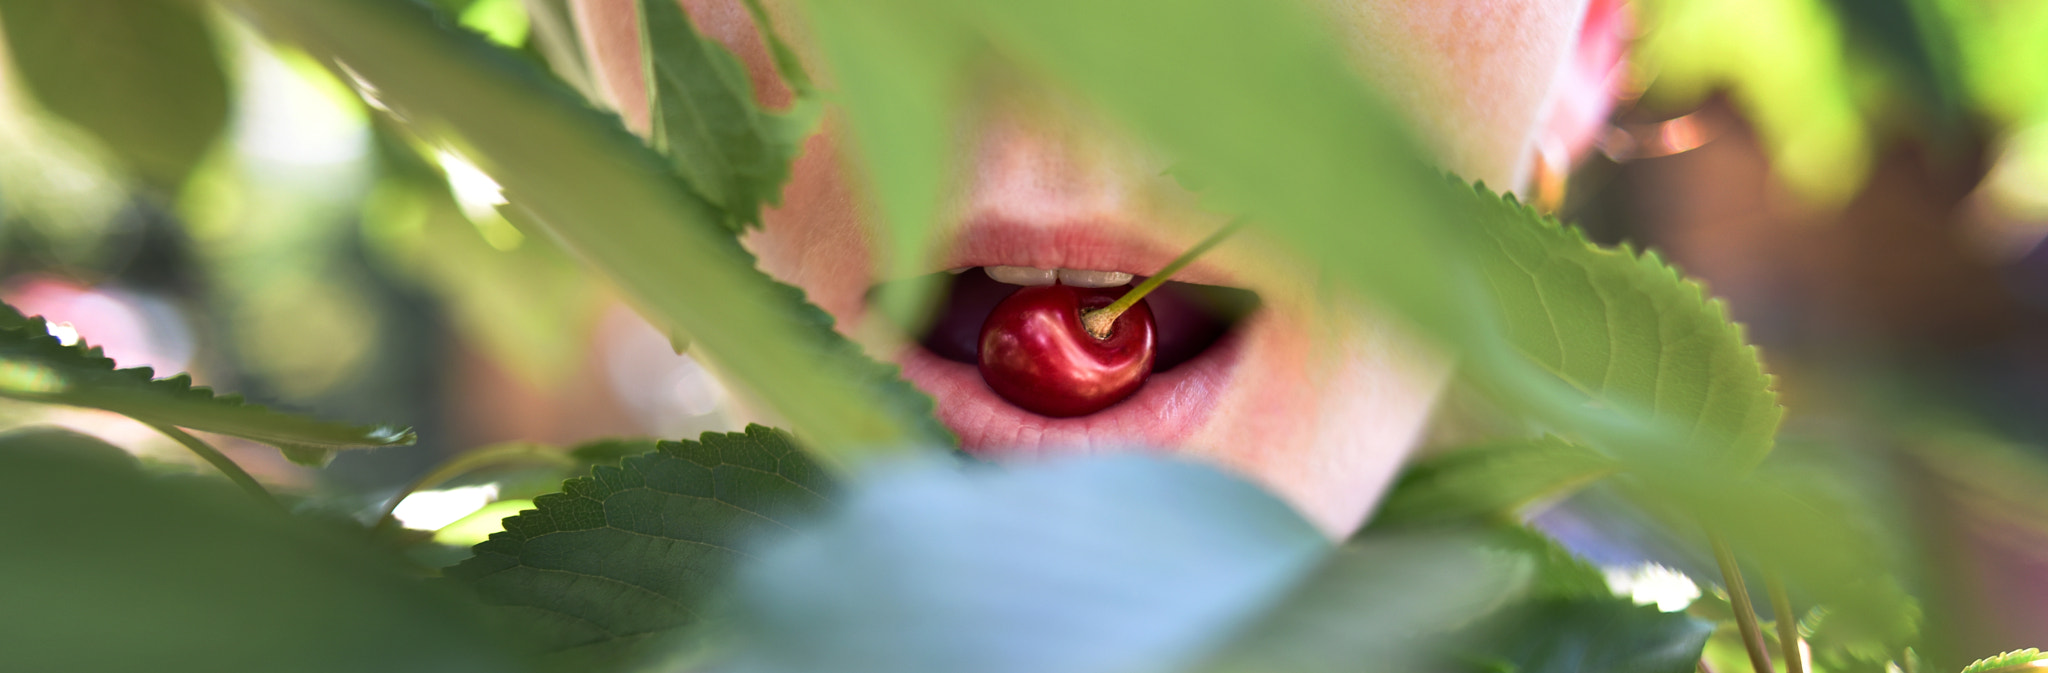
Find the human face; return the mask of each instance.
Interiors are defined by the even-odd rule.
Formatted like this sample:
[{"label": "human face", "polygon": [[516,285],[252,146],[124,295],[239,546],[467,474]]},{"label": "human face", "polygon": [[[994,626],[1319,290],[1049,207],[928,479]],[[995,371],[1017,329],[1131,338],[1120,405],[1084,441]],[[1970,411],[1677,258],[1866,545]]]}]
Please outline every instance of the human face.
[{"label": "human face", "polygon": [[[1256,292],[1262,305],[1184,363],[1158,373],[1133,397],[1100,412],[1075,418],[1046,418],[1011,405],[988,389],[974,365],[916,343],[889,348],[909,379],[936,399],[939,417],[977,454],[1008,460],[1139,446],[1155,447],[1223,465],[1265,484],[1334,536],[1346,535],[1360,524],[1416,442],[1449,369],[1438,355],[1366,309],[1331,301],[1317,292],[1310,274],[1276,268],[1247,246],[1224,245],[1174,278]],[[1152,274],[1220,221],[1195,209],[1147,153],[1106,134],[1098,123],[1044,97],[990,91],[963,137],[961,190],[947,206],[928,270],[1007,266]],[[1557,103],[1552,88],[1571,63],[1586,0],[1328,0],[1324,6],[1343,30],[1359,72],[1382,88],[1448,170],[1495,185],[1523,185],[1536,165]],[[830,119],[797,160],[783,201],[746,240],[767,272],[804,290],[850,334],[874,332],[869,292],[878,282],[864,206],[841,150],[839,126]],[[631,0],[576,0],[576,13],[602,88],[631,127],[645,133],[648,118]],[[764,105],[781,107],[791,96],[776,78],[764,45],[739,0],[680,0],[700,29],[741,56]],[[803,50],[801,16],[770,2],[770,10]],[[1177,337],[1162,323],[1161,341]]]}]

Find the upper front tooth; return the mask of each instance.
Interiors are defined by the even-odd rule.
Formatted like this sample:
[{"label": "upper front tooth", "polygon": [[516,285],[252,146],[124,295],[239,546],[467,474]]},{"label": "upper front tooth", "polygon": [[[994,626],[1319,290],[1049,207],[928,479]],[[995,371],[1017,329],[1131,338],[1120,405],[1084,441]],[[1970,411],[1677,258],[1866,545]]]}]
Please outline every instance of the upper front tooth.
[{"label": "upper front tooth", "polygon": [[984,268],[987,275],[994,280],[1008,284],[1029,286],[1050,285],[1054,284],[1056,277],[1055,270],[1016,266],[989,266]]},{"label": "upper front tooth", "polygon": [[1059,282],[1066,285],[1079,287],[1094,288],[1115,287],[1127,284],[1134,278],[1130,273],[1090,270],[1058,269],[1057,274]]}]

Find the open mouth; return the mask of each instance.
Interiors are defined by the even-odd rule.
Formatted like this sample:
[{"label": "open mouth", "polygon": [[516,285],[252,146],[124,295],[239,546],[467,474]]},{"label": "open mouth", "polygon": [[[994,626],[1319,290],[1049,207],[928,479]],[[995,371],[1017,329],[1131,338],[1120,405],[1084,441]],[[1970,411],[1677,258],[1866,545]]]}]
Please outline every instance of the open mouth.
[{"label": "open mouth", "polygon": [[1153,316],[1156,338],[1151,377],[1135,394],[1102,410],[1081,416],[1053,418],[1021,408],[1000,396],[986,382],[977,366],[981,329],[997,305],[1024,286],[1059,284],[1108,289],[1127,288],[1145,278],[1128,272],[1041,269],[1021,266],[992,265],[961,267],[936,275],[946,288],[936,316],[899,359],[909,380],[936,398],[940,419],[959,434],[965,449],[984,456],[1086,451],[1144,446],[1172,448],[1208,419],[1234,371],[1245,329],[1261,303],[1257,295],[1245,289],[1170,281],[1144,299]]}]

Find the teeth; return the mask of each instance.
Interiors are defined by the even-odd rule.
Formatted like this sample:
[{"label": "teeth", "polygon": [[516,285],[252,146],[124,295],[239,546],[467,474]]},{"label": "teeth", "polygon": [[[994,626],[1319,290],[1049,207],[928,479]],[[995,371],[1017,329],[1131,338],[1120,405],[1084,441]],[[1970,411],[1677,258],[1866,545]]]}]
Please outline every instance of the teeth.
[{"label": "teeth", "polygon": [[1060,283],[1070,286],[1092,288],[1117,287],[1127,284],[1133,279],[1132,274],[1120,272],[1089,270],[1059,269],[1056,274]]},{"label": "teeth", "polygon": [[959,267],[959,268],[946,269],[946,273],[953,275],[958,275],[968,270],[973,267]]},{"label": "teeth", "polygon": [[1055,270],[1013,266],[991,266],[983,268],[990,278],[1002,283],[1027,286],[1050,285],[1054,284],[1056,277]]},{"label": "teeth", "polygon": [[1055,281],[1069,286],[1091,288],[1117,287],[1128,284],[1133,278],[1132,274],[1122,272],[1067,269],[1041,269],[1017,266],[990,266],[982,268],[989,277],[1001,283],[1028,286],[1052,285]]}]

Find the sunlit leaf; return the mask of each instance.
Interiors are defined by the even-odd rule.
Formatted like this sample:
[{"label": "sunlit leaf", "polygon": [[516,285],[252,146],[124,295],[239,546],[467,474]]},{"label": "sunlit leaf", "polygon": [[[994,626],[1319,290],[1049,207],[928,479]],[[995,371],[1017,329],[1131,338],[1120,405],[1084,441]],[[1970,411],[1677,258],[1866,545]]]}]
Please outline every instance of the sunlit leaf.
[{"label": "sunlit leaf", "polygon": [[699,33],[679,4],[666,0],[637,0],[641,41],[647,75],[652,126],[650,142],[669,159],[679,176],[699,195],[727,214],[726,224],[738,232],[748,225],[759,226],[761,203],[779,204],[782,187],[789,180],[791,164],[805,139],[817,126],[821,105],[812,92],[800,88],[792,111],[780,114],[762,109],[756,102],[752,86],[742,62],[721,44]]},{"label": "sunlit leaf", "polygon": [[474,548],[474,557],[446,571],[447,576],[474,590],[483,601],[496,607],[560,666],[619,670],[670,653],[686,637],[685,630],[725,612],[712,597],[745,554],[740,546],[772,531],[782,531],[824,508],[831,488],[828,478],[797,450],[786,433],[755,425],[743,433],[706,433],[699,441],[661,442],[655,451],[565,482],[561,493],[534,498],[536,508],[503,521],[504,530]]},{"label": "sunlit leaf", "polygon": [[0,0],[0,14],[14,71],[44,107],[93,134],[143,179],[162,189],[176,190],[222,132],[228,120],[228,86],[210,28],[197,5],[177,0]]},{"label": "sunlit leaf", "polygon": [[2020,673],[2024,671],[2035,670],[2043,667],[2043,662],[2048,662],[2048,654],[2044,654],[2034,647],[2022,650],[2011,651],[1995,656],[1979,660],[1964,668],[1960,673]]},{"label": "sunlit leaf", "polygon": [[[1616,411],[1651,422],[1683,454],[1737,474],[1759,463],[1771,450],[1783,411],[1755,349],[1746,342],[1742,328],[1728,319],[1726,307],[1652,253],[1602,247],[1588,241],[1582,233],[1509,198],[1498,197],[1480,186],[1470,214],[1481,242],[1471,248],[1502,329],[1517,352],[1571,386],[1588,406]],[[1615,450],[1664,447],[1606,447]]]},{"label": "sunlit leaf", "polygon": [[722,213],[668,176],[661,159],[610,117],[591,110],[581,99],[528,64],[472,36],[438,27],[423,10],[400,0],[232,0],[264,29],[334,63],[411,128],[456,147],[500,183],[509,202],[575,253],[603,271],[656,320],[679,328],[745,393],[791,423],[806,443],[835,459],[951,443],[950,434],[931,417],[931,401],[831,329],[831,317],[805,302],[799,290],[773,281],[753,267],[753,259],[721,223]]},{"label": "sunlit leaf", "polygon": [[250,504],[246,496],[218,480],[147,475],[119,449],[64,431],[30,430],[0,435],[0,507],[15,514],[0,518],[0,538],[10,553],[0,554],[0,572],[13,579],[0,595],[0,668],[25,671],[302,671],[306,672],[435,671],[513,672],[527,670],[514,647],[490,630],[477,610],[443,591],[421,584],[395,559],[377,554],[363,539]]},{"label": "sunlit leaf", "polygon": [[156,380],[148,367],[117,369],[115,362],[82,341],[68,347],[49,334],[44,319],[25,317],[11,307],[0,303],[0,397],[108,410],[143,421],[245,438],[278,447],[296,462],[323,464],[334,450],[406,445],[414,442],[413,430],[396,426],[347,424],[279,412],[243,402],[238,396],[216,396],[209,388],[193,386],[191,379],[183,374]]},{"label": "sunlit leaf", "polygon": [[745,568],[739,588],[738,653],[722,670],[754,672],[833,670],[849,673],[1167,671],[1198,662],[1212,644],[1253,619],[1315,568],[1332,547],[1317,529],[1281,502],[1250,484],[1206,466],[1141,455],[1115,455],[1052,461],[1012,468],[935,462],[876,469],[862,480],[840,507],[818,524],[760,551],[760,561]]}]

